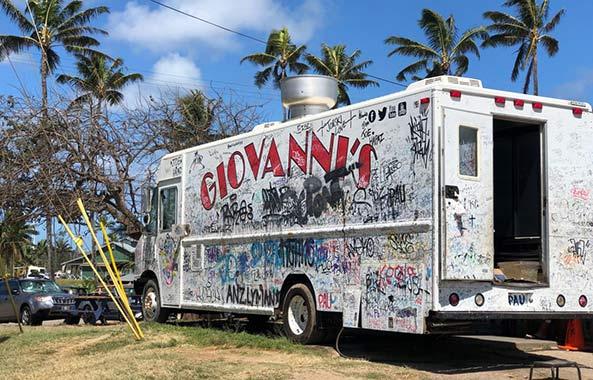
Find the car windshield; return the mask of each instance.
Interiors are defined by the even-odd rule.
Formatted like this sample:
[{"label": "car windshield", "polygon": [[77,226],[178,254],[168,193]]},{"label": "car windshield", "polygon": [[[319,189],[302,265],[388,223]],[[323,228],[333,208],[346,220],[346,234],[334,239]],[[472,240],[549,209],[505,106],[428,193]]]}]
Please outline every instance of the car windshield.
[{"label": "car windshield", "polygon": [[24,280],[20,281],[22,291],[26,293],[49,293],[62,292],[61,288],[54,282],[52,281],[25,280]]}]

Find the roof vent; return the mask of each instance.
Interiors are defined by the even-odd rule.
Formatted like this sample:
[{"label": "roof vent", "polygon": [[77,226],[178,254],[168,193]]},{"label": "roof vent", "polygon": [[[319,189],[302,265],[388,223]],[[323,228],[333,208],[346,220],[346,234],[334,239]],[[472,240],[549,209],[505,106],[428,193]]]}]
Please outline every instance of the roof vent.
[{"label": "roof vent", "polygon": [[272,121],[274,122],[265,122],[257,125],[251,130],[259,132],[270,128],[281,123],[282,122],[276,121]]},{"label": "roof vent", "polygon": [[287,119],[293,119],[319,113],[331,109],[337,103],[338,85],[337,80],[331,77],[319,75],[300,75],[283,79],[280,84],[282,103],[284,107],[288,109]]},{"label": "roof vent", "polygon": [[420,81],[415,82],[411,84],[407,87],[408,90],[412,89],[416,89],[428,86],[434,83],[446,84],[450,84],[474,87],[478,88],[482,88],[482,83],[480,80],[476,79],[462,77],[448,76],[439,76],[437,77],[427,78]]}]

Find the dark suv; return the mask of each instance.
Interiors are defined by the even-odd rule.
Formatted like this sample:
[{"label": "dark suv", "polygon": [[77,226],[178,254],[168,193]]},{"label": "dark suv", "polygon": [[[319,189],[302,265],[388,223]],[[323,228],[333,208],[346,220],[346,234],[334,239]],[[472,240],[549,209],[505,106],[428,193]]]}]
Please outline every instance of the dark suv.
[{"label": "dark suv", "polygon": [[[9,280],[9,285],[13,294],[21,323],[28,325],[40,325],[43,320],[66,318],[66,322],[73,322],[75,297],[62,289],[53,281],[45,279],[29,278],[22,279],[13,279]],[[16,322],[16,317],[13,310],[4,281],[0,281],[0,322]]]}]

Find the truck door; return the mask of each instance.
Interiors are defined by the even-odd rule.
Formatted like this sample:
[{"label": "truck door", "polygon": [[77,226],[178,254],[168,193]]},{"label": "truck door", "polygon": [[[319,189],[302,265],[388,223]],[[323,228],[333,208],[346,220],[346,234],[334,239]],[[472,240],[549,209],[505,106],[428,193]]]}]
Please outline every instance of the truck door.
[{"label": "truck door", "polygon": [[493,116],[475,112],[444,109],[443,145],[442,190],[444,218],[441,223],[442,236],[441,277],[446,280],[480,280],[491,281],[493,277],[493,261],[494,257],[493,234]]},{"label": "truck door", "polygon": [[180,222],[181,215],[180,211],[181,193],[179,180],[160,183],[157,189],[158,193],[158,227],[155,245],[156,255],[156,267],[158,271],[160,296],[163,304],[172,306],[179,304],[179,274],[180,243],[181,237],[176,233],[175,228]]}]

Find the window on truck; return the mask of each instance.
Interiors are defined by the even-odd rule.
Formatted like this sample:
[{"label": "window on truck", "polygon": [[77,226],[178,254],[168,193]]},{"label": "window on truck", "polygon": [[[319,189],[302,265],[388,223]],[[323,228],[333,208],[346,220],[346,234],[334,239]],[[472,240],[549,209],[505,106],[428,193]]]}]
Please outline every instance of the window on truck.
[{"label": "window on truck", "polygon": [[171,230],[173,225],[176,224],[176,214],[177,206],[176,208],[177,198],[177,187],[169,187],[171,188],[160,189],[160,203],[159,208],[161,213],[160,216],[160,230],[165,231]]},{"label": "window on truck", "polygon": [[478,129],[464,126],[459,126],[459,174],[463,176],[472,177],[478,177]]}]

